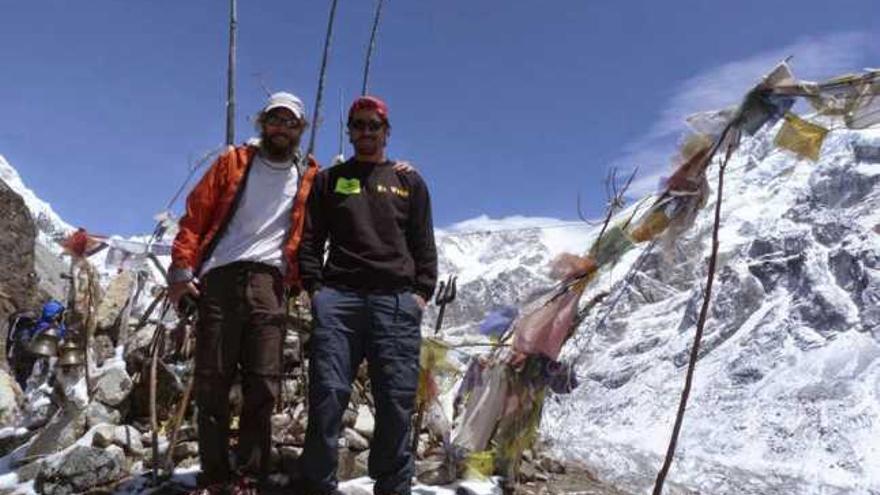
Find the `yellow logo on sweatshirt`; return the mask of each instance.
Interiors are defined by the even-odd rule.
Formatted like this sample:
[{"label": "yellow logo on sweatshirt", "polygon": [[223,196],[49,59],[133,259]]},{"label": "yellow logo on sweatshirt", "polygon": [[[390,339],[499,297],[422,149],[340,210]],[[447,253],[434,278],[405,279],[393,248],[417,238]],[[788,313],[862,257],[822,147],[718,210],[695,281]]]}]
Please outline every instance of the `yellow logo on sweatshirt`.
[{"label": "yellow logo on sweatshirt", "polygon": [[346,195],[353,195],[361,193],[361,185],[359,179],[355,178],[350,179],[341,177],[337,180],[334,192]]},{"label": "yellow logo on sweatshirt", "polygon": [[380,193],[387,193],[389,192],[394,194],[403,198],[409,198],[409,191],[405,189],[395,186],[386,186],[380,184],[376,186],[376,191]]}]

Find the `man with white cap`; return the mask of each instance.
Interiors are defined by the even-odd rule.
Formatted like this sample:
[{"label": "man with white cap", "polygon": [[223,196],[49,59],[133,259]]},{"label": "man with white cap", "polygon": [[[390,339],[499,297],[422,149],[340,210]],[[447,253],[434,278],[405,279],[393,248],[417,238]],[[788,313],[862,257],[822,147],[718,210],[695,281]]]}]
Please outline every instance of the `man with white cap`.
[{"label": "man with white cap", "polygon": [[[311,157],[303,158],[299,151],[300,139],[307,125],[303,103],[291,93],[273,93],[255,121],[260,135],[259,143],[231,147],[219,157],[189,195],[172,252],[172,265],[169,275],[169,298],[173,305],[197,299],[198,319],[195,367],[195,395],[198,406],[198,440],[202,472],[198,478],[202,494],[256,492],[255,481],[266,479],[271,437],[271,414],[279,393],[287,290],[299,290],[298,256],[307,198],[319,166]],[[229,466],[230,390],[237,371],[242,375],[243,408],[240,418],[236,471]]]}]

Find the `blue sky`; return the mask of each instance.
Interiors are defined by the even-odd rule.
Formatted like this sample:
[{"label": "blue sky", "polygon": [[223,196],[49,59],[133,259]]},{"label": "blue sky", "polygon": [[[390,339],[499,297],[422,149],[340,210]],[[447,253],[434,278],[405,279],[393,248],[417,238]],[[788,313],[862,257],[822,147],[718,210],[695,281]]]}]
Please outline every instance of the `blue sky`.
[{"label": "blue sky", "polygon": [[[472,0],[417,1],[387,0],[374,61],[370,90],[389,101],[394,128],[389,155],[413,161],[426,178],[433,195],[435,225],[444,226],[483,214],[496,218],[512,215],[576,218],[576,195],[581,193],[587,215],[598,216],[604,206],[602,179],[610,165],[642,167],[637,192],[650,192],[681,134],[683,115],[736,103],[746,88],[779,59],[793,54],[795,75],[812,80],[880,64],[880,0],[791,1],[749,0],[530,1]],[[69,222],[99,233],[133,234],[148,231],[196,158],[223,143],[227,28],[226,0],[146,1],[124,0],[6,2],[0,22],[0,152],[18,170],[27,184]],[[311,109],[330,1],[239,0],[239,17],[237,142],[254,134],[250,119],[265,99],[262,87],[299,93]],[[374,1],[339,0],[317,156],[324,164],[337,152],[340,92],[347,104],[359,90]]]}]

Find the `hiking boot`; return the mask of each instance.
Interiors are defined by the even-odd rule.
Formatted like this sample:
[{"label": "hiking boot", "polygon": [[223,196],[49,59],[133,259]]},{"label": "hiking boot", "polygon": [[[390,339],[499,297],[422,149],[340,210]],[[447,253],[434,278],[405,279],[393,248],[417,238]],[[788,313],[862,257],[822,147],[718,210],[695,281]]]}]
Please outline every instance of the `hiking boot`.
[{"label": "hiking boot", "polygon": [[228,484],[220,482],[222,483],[215,483],[192,491],[187,495],[230,495],[230,488]]},{"label": "hiking boot", "polygon": [[252,478],[246,477],[240,477],[234,482],[230,488],[229,495],[260,495],[259,483]]}]

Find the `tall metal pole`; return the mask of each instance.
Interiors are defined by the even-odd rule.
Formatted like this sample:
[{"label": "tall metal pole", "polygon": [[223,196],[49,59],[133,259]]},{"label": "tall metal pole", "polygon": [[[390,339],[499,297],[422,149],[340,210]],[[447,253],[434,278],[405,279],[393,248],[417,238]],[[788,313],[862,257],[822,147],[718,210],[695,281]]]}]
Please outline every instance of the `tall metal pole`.
[{"label": "tall metal pole", "polygon": [[368,45],[365,61],[362,90],[362,95],[366,95],[368,88],[369,71],[373,52],[375,47],[378,28],[381,16],[382,7],[384,2],[383,0],[377,0],[377,5],[374,17],[371,34],[370,41]]},{"label": "tall metal pole", "polygon": [[235,111],[235,73],[236,51],[237,15],[237,0],[230,0],[229,40],[228,57],[227,89],[226,116],[226,145],[233,145],[235,140],[235,131],[234,127]]}]

